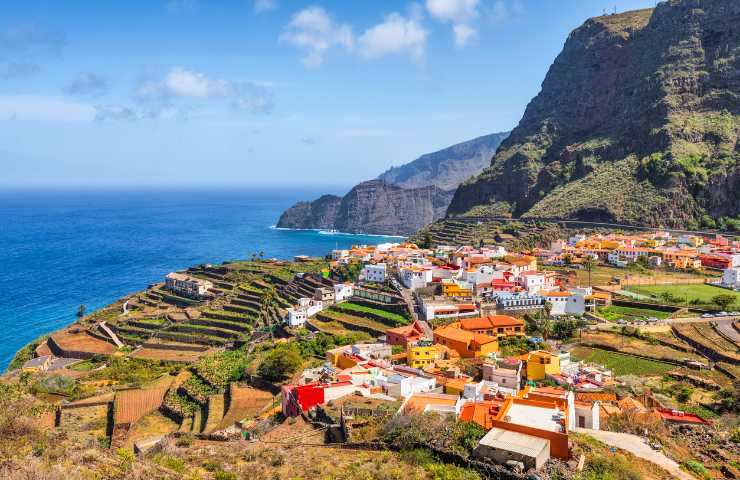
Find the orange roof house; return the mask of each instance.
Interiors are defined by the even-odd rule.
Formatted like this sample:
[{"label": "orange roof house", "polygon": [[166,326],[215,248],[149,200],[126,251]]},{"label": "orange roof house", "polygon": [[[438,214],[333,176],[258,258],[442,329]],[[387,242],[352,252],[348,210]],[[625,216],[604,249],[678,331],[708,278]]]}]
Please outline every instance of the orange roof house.
[{"label": "orange roof house", "polygon": [[520,336],[525,335],[525,324],[524,320],[505,315],[495,315],[486,317],[465,319],[460,321],[460,326],[463,330],[472,331],[476,333],[499,337],[512,336]]},{"label": "orange roof house", "polygon": [[498,352],[498,341],[496,337],[476,333],[461,329],[458,322],[455,323],[437,328],[434,332],[434,342],[445,346],[456,351],[463,358],[476,358]]},{"label": "orange roof house", "polygon": [[494,422],[505,400],[488,400],[477,402],[469,402],[463,405],[459,417],[459,421],[472,422],[476,423],[488,431],[493,427]]}]

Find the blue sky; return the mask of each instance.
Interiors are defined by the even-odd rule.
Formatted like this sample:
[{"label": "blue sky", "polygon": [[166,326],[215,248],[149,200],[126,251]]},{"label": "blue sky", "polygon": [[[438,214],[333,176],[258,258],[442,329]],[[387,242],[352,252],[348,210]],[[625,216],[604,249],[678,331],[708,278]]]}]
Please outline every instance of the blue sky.
[{"label": "blue sky", "polygon": [[375,1],[199,0],[57,1],[24,0],[3,3],[0,26],[0,184],[33,186],[56,185],[351,185],[423,154],[484,134],[511,129],[517,124],[529,100],[536,95],[546,72],[570,32],[592,15],[654,6],[653,0],[465,0]]}]

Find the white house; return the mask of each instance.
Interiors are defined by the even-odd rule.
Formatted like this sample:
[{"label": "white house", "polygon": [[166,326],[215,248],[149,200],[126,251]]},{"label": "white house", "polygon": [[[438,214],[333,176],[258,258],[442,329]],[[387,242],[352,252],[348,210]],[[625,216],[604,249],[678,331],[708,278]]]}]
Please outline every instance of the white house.
[{"label": "white house", "polygon": [[430,378],[415,376],[406,376],[398,374],[392,374],[383,381],[379,380],[389,396],[407,398],[416,393],[430,392],[436,388],[436,381],[434,377]]},{"label": "white house", "polygon": [[581,315],[585,313],[585,294],[578,292],[548,292],[543,294],[545,301],[551,303],[551,309],[550,313],[552,316],[569,315]]},{"label": "white house", "polygon": [[210,281],[190,276],[182,273],[172,272],[165,276],[165,288],[175,293],[189,298],[198,299],[202,298],[207,293],[209,289],[213,288],[214,284]]},{"label": "white house", "polygon": [[573,401],[573,421],[571,422],[575,427],[596,430],[600,430],[600,418],[599,414],[600,406],[600,402],[596,401],[592,403],[590,402],[585,402]]},{"label": "white house", "polygon": [[491,363],[484,363],[482,367],[483,376],[483,380],[497,384],[500,391],[514,395],[518,393],[521,385],[522,375],[522,361],[517,359],[499,359]]},{"label": "white house", "polygon": [[402,267],[400,270],[401,283],[407,288],[414,290],[420,288],[426,287],[426,285],[432,281],[432,269],[412,266],[414,267]]},{"label": "white house", "polygon": [[324,306],[323,301],[307,298],[300,298],[297,306],[293,307],[287,309],[287,314],[285,318],[285,323],[292,327],[296,327],[303,326],[305,323],[307,318],[311,317],[322,310]]},{"label": "white house", "polygon": [[341,283],[334,285],[334,302],[338,303],[345,300],[349,298],[353,295],[353,291],[354,285],[350,283]]},{"label": "white house", "polygon": [[350,253],[349,250],[343,249],[332,250],[332,260],[336,261],[348,258]]},{"label": "white house", "polygon": [[364,281],[369,282],[381,283],[385,282],[387,273],[386,272],[386,264],[381,263],[379,264],[366,264],[363,269],[360,276]]},{"label": "white house", "polygon": [[740,268],[728,268],[723,271],[722,285],[729,288],[740,288]]}]

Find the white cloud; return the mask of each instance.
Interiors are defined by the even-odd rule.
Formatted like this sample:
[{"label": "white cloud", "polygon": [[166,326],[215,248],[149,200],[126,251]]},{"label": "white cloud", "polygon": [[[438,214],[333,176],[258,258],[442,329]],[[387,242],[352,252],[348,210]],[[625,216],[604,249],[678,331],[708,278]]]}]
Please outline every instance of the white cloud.
[{"label": "white cloud", "polygon": [[453,27],[453,32],[456,46],[461,47],[466,46],[470,39],[474,37],[477,33],[475,29],[465,24],[454,24]]},{"label": "white cloud", "polygon": [[139,85],[136,94],[139,99],[160,99],[170,97],[182,97],[205,98],[231,95],[231,85],[224,80],[210,78],[205,74],[175,66],[162,80],[154,81],[146,81]]},{"label": "white cloud", "polygon": [[261,13],[272,10],[277,8],[277,0],[255,0],[253,9],[255,13]]},{"label": "white cloud", "polygon": [[162,79],[150,79],[140,82],[134,93],[134,98],[144,106],[145,112],[138,117],[152,118],[175,113],[180,116],[185,115],[194,106],[183,102],[189,100],[228,99],[233,109],[255,113],[270,113],[274,106],[274,100],[271,91],[264,87],[250,82],[233,82],[228,80],[210,77],[204,73],[180,67],[172,68]]},{"label": "white cloud", "polygon": [[13,118],[19,120],[70,122],[91,121],[95,116],[95,109],[91,106],[86,104],[53,97],[34,95],[0,95],[0,118]]},{"label": "white cloud", "polygon": [[442,21],[459,22],[468,21],[478,16],[477,11],[479,0],[426,0],[426,8],[432,16]]},{"label": "white cloud", "polygon": [[299,48],[306,50],[306,55],[300,60],[308,68],[317,68],[323,63],[326,52],[333,46],[338,46],[350,51],[354,45],[354,38],[350,25],[336,23],[322,7],[313,6],[302,10],[293,15],[283,34],[280,36],[280,40],[294,45]]},{"label": "white cloud", "polygon": [[386,16],[385,21],[368,29],[358,38],[359,52],[364,58],[376,58],[388,55],[399,55],[408,54],[414,61],[419,62],[424,58],[428,32],[423,27],[417,17],[407,17],[395,12]]},{"label": "white cloud", "polygon": [[470,24],[479,17],[479,0],[426,0],[426,7],[431,16],[443,22],[452,22],[454,40],[457,47],[463,47],[477,34],[477,30]]}]

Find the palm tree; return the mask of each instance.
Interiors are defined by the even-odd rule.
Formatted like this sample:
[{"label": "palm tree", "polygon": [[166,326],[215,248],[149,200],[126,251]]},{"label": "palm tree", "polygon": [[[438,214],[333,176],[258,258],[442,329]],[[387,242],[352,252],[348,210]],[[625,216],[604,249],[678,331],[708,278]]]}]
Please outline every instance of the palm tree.
[{"label": "palm tree", "polygon": [[588,286],[591,287],[592,285],[592,277],[591,279],[592,272],[596,266],[596,262],[593,256],[589,255],[583,260],[582,264],[588,273]]}]

